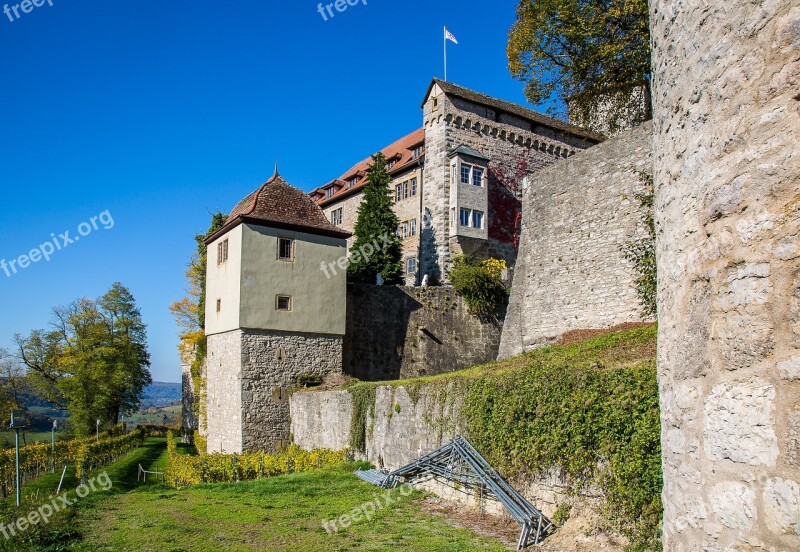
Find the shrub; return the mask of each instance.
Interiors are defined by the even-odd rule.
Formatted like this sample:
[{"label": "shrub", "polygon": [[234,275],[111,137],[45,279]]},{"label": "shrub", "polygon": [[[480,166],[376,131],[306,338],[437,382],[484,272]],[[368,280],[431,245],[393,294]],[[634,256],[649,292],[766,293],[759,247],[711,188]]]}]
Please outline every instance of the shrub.
[{"label": "shrub", "polygon": [[509,293],[501,278],[504,262],[493,258],[479,264],[472,256],[465,255],[454,258],[454,265],[450,275],[450,280],[456,292],[464,298],[473,314],[477,316],[488,316],[493,314],[507,302]]},{"label": "shrub", "polygon": [[297,377],[297,385],[305,387],[313,387],[321,385],[323,382],[323,378],[321,375],[313,373],[303,373]]},{"label": "shrub", "polygon": [[262,452],[239,454],[201,454],[197,456],[177,454],[174,435],[168,435],[168,462],[166,470],[166,481],[174,487],[203,483],[233,482],[257,479],[285,474],[341,465],[346,462],[346,452],[323,450],[305,451],[292,444],[286,451],[279,453],[268,453]]}]

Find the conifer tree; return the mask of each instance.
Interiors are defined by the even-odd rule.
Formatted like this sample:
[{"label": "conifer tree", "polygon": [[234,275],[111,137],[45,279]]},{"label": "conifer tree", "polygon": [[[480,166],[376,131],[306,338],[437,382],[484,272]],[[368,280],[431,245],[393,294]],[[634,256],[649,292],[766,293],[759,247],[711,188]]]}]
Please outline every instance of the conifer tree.
[{"label": "conifer tree", "polygon": [[393,210],[393,197],[390,188],[391,179],[386,167],[386,158],[381,152],[372,157],[373,162],[367,173],[367,181],[362,202],[359,207],[354,232],[356,239],[350,253],[351,262],[347,271],[353,281],[368,283],[375,283],[377,273],[381,275],[386,284],[400,283],[402,274],[402,253],[400,240],[397,234],[398,219]]}]

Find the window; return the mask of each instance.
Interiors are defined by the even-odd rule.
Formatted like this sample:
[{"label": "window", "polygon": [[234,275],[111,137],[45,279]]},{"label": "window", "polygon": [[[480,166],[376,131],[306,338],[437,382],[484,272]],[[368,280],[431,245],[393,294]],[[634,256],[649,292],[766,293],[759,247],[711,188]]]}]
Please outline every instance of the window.
[{"label": "window", "polygon": [[473,179],[472,183],[476,186],[483,186],[483,176],[484,172],[482,168],[474,167],[473,172]]},{"label": "window", "polygon": [[461,183],[466,184],[470,184],[470,177],[472,169],[472,165],[461,164]]},{"label": "window", "polygon": [[456,222],[456,211],[454,206],[451,210],[450,222],[451,226],[455,226]]},{"label": "window", "polygon": [[416,274],[417,268],[417,259],[415,258],[410,258],[406,260],[406,273],[409,274]]},{"label": "window", "polygon": [[461,208],[460,213],[460,222],[461,226],[469,227],[471,220],[471,210],[469,209]]},{"label": "window", "polygon": [[351,178],[348,183],[350,188],[354,187],[358,182],[359,181],[359,177],[356,176],[356,177]]},{"label": "window", "polygon": [[392,159],[387,163],[386,168],[387,170],[391,170],[397,163],[397,159]]},{"label": "window", "polygon": [[408,198],[408,193],[409,189],[408,185],[408,180],[396,186],[396,203],[404,199]]},{"label": "window", "polygon": [[411,179],[411,196],[415,196],[417,193],[417,180],[418,179],[415,178]]},{"label": "window", "polygon": [[408,223],[404,222],[400,224],[399,223],[397,230],[397,235],[401,238],[405,239],[404,238],[408,237]]},{"label": "window", "polygon": [[229,248],[228,239],[226,239],[218,243],[217,256],[217,264],[220,265],[224,263],[228,260],[228,252]]},{"label": "window", "polygon": [[434,110],[438,108],[438,97],[433,99],[433,108]]},{"label": "window", "polygon": [[334,192],[333,186],[329,188],[327,188],[325,194],[326,198],[331,198]]},{"label": "window", "polygon": [[422,156],[425,150],[423,145],[416,147],[413,151],[413,159],[416,159]]},{"label": "window", "polygon": [[417,233],[417,221],[416,219],[412,219],[409,223],[409,235],[414,237]]},{"label": "window", "polygon": [[278,238],[278,259],[284,261],[294,261],[294,240],[286,238]]},{"label": "window", "polygon": [[216,312],[221,312],[221,299],[217,299],[216,302]]},{"label": "window", "polygon": [[483,225],[484,213],[481,211],[464,208],[460,208],[460,222],[461,226],[482,229]]},{"label": "window", "polygon": [[277,295],[276,300],[276,310],[283,311],[292,311],[292,297],[288,295]]},{"label": "window", "polygon": [[331,212],[331,220],[332,224],[338,226],[342,225],[343,212],[343,208],[339,208]]}]

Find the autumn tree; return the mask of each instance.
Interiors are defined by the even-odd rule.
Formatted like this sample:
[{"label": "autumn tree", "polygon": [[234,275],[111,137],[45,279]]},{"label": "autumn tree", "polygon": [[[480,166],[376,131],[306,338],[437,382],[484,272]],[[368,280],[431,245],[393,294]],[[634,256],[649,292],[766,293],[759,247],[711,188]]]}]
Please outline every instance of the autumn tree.
[{"label": "autumn tree", "polygon": [[202,372],[206,354],[205,319],[206,291],[207,249],[205,240],[224,226],[227,217],[219,212],[212,214],[210,225],[206,232],[195,236],[196,248],[190,260],[185,273],[187,282],[186,296],[170,305],[170,310],[179,329],[179,350],[182,361],[190,365],[190,372],[194,394],[194,416],[202,425],[204,417],[204,376]]},{"label": "autumn tree", "polygon": [[121,284],[115,283],[109,291],[98,299],[83,298],[68,306],[55,308],[50,330],[35,330],[27,337],[15,336],[19,351],[19,357],[26,366],[30,383],[46,399],[69,410],[73,429],[77,435],[88,435],[94,430],[96,418],[104,424],[117,424],[121,414],[138,409],[146,385],[152,383],[146,329],[131,292]]},{"label": "autumn tree", "polygon": [[554,97],[569,103],[570,115],[599,130],[613,133],[622,126],[639,123],[650,118],[650,83],[651,63],[648,4],[646,0],[520,0],[516,21],[510,30],[507,52],[510,70],[514,76],[526,83],[526,97],[536,105]]}]

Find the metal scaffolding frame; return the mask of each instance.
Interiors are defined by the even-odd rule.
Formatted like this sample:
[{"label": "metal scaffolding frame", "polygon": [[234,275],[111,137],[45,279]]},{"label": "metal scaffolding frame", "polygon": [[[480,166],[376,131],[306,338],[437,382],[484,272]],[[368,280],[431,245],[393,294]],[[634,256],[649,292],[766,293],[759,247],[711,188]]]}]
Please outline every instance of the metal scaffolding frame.
[{"label": "metal scaffolding frame", "polygon": [[480,496],[490,497],[499,501],[521,527],[521,532],[517,544],[518,551],[530,544],[537,544],[553,527],[552,522],[510,485],[485,459],[465,437],[458,436],[454,440],[411,463],[391,472],[374,470],[359,470],[354,473],[363,480],[386,489],[397,487],[400,482],[417,483],[433,478],[441,478],[480,492]]}]

